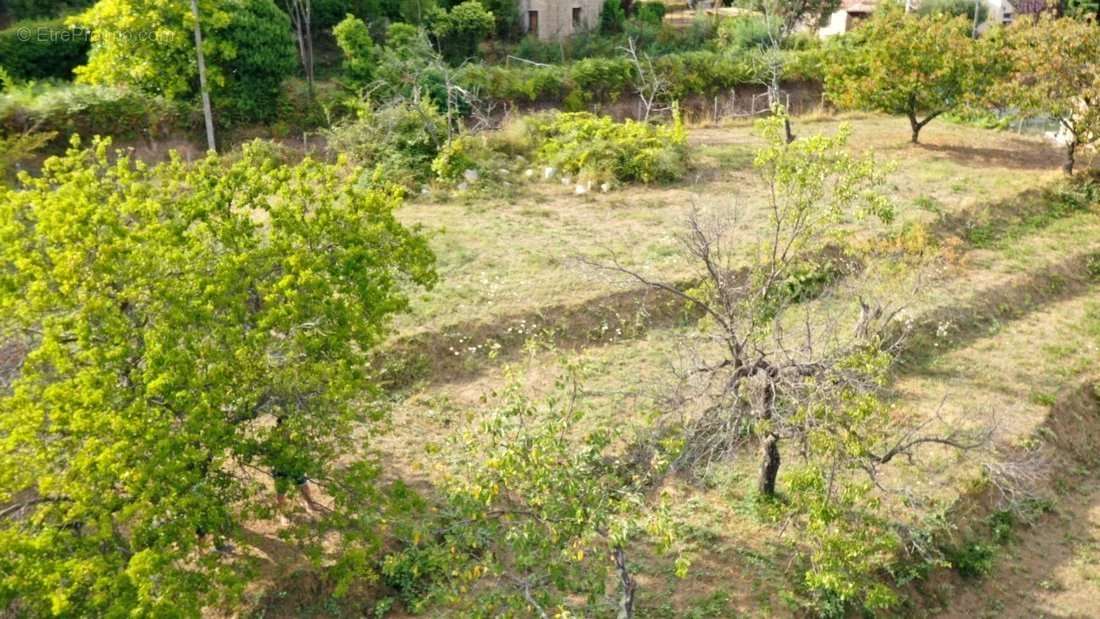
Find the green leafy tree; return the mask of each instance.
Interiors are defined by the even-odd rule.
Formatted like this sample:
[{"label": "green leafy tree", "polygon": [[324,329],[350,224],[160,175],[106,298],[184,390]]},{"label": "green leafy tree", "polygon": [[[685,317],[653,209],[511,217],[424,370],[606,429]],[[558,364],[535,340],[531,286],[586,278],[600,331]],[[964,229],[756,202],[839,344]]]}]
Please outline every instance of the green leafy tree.
[{"label": "green leafy tree", "polygon": [[357,88],[361,88],[371,83],[374,73],[375,57],[374,44],[366,23],[353,15],[349,14],[332,29],[337,44],[343,53],[343,68],[345,77],[351,85]]},{"label": "green leafy tree", "polygon": [[971,36],[971,24],[967,18],[940,14],[923,16],[905,12],[893,6],[879,13],[852,33],[847,51],[832,56],[826,74],[826,94],[835,104],[846,108],[867,109],[906,115],[911,124],[911,141],[918,144],[920,131],[932,120],[963,105],[966,101],[980,97],[981,74],[995,62]]},{"label": "green leafy tree", "polygon": [[[361,189],[347,180],[342,167],[307,160],[293,166],[281,165],[262,144],[250,145],[231,160],[212,154],[192,165],[178,158],[151,168],[123,154],[109,156],[107,141],[84,150],[75,148],[47,162],[40,177],[22,176],[20,188],[0,193],[0,338],[28,351],[10,383],[0,387],[0,608],[14,603],[27,615],[98,616],[198,616],[201,607],[231,606],[252,571],[249,524],[283,514],[297,519],[280,534],[346,578],[368,577],[378,518],[377,467],[360,455],[378,414],[367,356],[385,334],[388,317],[407,306],[406,285],[432,285],[435,265],[424,238],[401,226],[392,215],[401,200],[393,193]],[[340,554],[329,561],[322,542],[338,534]],[[308,502],[277,500],[299,484]]]},{"label": "green leafy tree", "polygon": [[1063,130],[1066,152],[1065,172],[1072,173],[1080,147],[1100,142],[1100,62],[1100,23],[1092,20],[1060,19],[1044,16],[1036,21],[1022,20],[1007,31],[1005,54],[1011,66],[1009,77],[997,91],[995,97],[1027,114],[1051,117],[1058,120]]},{"label": "green leafy tree", "polygon": [[[630,551],[648,543],[663,552],[672,549],[677,538],[674,526],[662,505],[647,505],[643,485],[653,471],[632,470],[622,458],[614,456],[615,428],[586,417],[579,384],[584,368],[566,361],[552,393],[543,402],[531,401],[512,372],[505,389],[494,395],[496,405],[478,428],[459,440],[456,448],[479,456],[455,470],[446,485],[448,493],[446,514],[432,539],[386,561],[392,573],[421,557],[441,555],[431,548],[449,549],[436,569],[442,595],[473,616],[588,616],[612,604],[622,619],[633,618],[639,568]],[[685,558],[676,559],[677,574],[683,577],[688,567]]]},{"label": "green leafy tree", "polygon": [[626,13],[623,7],[621,0],[604,0],[600,16],[600,31],[605,34],[612,34],[622,32],[626,23]]},{"label": "green leafy tree", "polygon": [[989,7],[983,2],[973,2],[969,0],[923,0],[916,11],[922,15],[934,15],[939,14],[951,16],[965,16],[972,25],[984,23],[988,17]]},{"label": "green leafy tree", "polygon": [[[187,3],[170,0],[102,0],[82,15],[70,18],[70,22],[91,29],[94,43],[87,64],[74,70],[78,81],[95,84],[128,85],[172,99],[192,98],[197,92],[197,77],[193,33],[194,19]],[[294,71],[296,54],[288,17],[270,0],[201,0],[199,4],[204,42],[203,48],[215,107],[224,110],[229,120],[266,120],[275,108],[282,80]]]},{"label": "green leafy tree", "polygon": [[284,80],[295,73],[297,66],[295,45],[290,34],[290,22],[285,13],[270,0],[242,0],[235,5],[230,4],[232,17],[223,37],[225,53],[212,59],[224,76],[219,88],[213,91],[214,102],[224,119],[254,122],[273,120],[278,110],[278,104],[283,95],[281,87]]},{"label": "green leafy tree", "polygon": [[454,65],[477,55],[479,43],[495,30],[495,19],[493,14],[485,9],[479,0],[466,0],[445,13],[439,12],[431,20],[431,28],[443,58]]}]

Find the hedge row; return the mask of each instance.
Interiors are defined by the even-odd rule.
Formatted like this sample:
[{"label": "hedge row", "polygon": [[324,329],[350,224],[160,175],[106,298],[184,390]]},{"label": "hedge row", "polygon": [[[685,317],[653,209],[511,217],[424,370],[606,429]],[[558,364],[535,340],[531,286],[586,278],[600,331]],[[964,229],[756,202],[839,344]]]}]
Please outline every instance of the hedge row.
[{"label": "hedge row", "polygon": [[186,106],[133,90],[114,87],[66,84],[57,86],[23,87],[11,93],[0,95],[0,135],[21,133],[29,130],[57,132],[60,137],[74,133],[85,135],[109,135],[125,137],[137,137],[143,135],[164,136],[178,129],[184,129],[192,125],[191,112]]},{"label": "hedge row", "polygon": [[86,31],[68,26],[63,19],[29,20],[17,22],[0,32],[0,64],[9,75],[18,80],[32,80],[54,78],[71,80],[73,68],[85,63],[90,45],[90,38]]},{"label": "hedge row", "polygon": [[[612,103],[631,92],[635,77],[635,66],[626,58],[590,58],[566,65],[533,66],[524,64],[503,65],[466,65],[458,79],[465,86],[490,99],[519,105],[535,103],[560,104],[568,110],[580,110],[592,103]],[[653,61],[655,69],[669,80],[669,96],[677,100],[692,95],[714,96],[740,85],[760,82],[764,77],[763,69],[749,54],[708,51],[694,51],[655,57]],[[786,52],[785,80],[820,80],[818,50]]]}]

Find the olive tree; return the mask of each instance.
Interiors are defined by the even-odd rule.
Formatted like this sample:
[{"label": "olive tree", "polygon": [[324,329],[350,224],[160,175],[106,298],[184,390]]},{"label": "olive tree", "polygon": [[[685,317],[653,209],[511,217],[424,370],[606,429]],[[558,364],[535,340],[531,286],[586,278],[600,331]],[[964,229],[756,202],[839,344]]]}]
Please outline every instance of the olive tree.
[{"label": "olive tree", "polygon": [[[21,176],[21,187],[0,194],[0,342],[26,351],[0,391],[0,608],[13,603],[22,614],[84,616],[197,615],[201,608],[231,603],[247,581],[257,554],[250,550],[250,524],[287,517],[301,523],[282,530],[313,557],[347,567],[344,576],[368,576],[378,514],[376,468],[363,453],[379,414],[368,355],[385,334],[388,318],[407,306],[406,287],[434,283],[434,260],[423,237],[396,222],[397,194],[358,188],[338,166],[307,160],[293,166],[282,165],[259,143],[230,160],[212,154],[192,165],[175,158],[151,168],[121,153],[110,157],[106,140],[83,150],[75,145],[66,155],[47,161],[40,177]],[[326,557],[333,535],[339,535],[340,556]],[[296,484],[308,501],[285,500]]]},{"label": "olive tree", "polygon": [[1000,87],[997,98],[1026,114],[1050,117],[1057,120],[1065,136],[1066,158],[1064,169],[1068,174],[1073,172],[1078,151],[1082,147],[1100,142],[1100,61],[1100,25],[1096,21],[1044,16],[1036,20],[1022,20],[1007,31],[1005,51],[1010,65],[1010,75]]},{"label": "olive tree", "polygon": [[826,72],[826,95],[840,107],[875,110],[893,114],[904,114],[910,122],[912,143],[918,143],[921,130],[934,119],[961,106],[969,98],[978,98],[988,71],[993,71],[996,60],[971,37],[971,27],[968,18],[943,14],[921,15],[903,12],[900,8],[892,7],[878,13],[850,34],[841,53],[833,55]]}]

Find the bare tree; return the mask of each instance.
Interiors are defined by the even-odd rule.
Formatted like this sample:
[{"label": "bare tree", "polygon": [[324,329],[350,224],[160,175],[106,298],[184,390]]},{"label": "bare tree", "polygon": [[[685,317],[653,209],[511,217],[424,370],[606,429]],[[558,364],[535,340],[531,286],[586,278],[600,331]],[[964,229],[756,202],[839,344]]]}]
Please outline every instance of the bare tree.
[{"label": "bare tree", "polygon": [[668,100],[670,83],[668,79],[656,69],[651,57],[647,54],[639,51],[634,37],[629,37],[626,46],[620,48],[633,65],[634,73],[634,89],[642,104],[643,110],[642,120],[647,123],[654,111],[662,112],[667,111],[668,107],[656,108],[658,104]]},{"label": "bare tree", "polygon": [[[697,408],[685,422],[685,446],[676,464],[681,469],[704,469],[735,454],[754,440],[760,453],[757,487],[761,495],[775,495],[784,441],[797,445],[803,457],[814,457],[814,437],[859,438],[862,449],[844,455],[844,469],[861,469],[876,480],[878,468],[930,444],[972,449],[986,437],[961,430],[939,435],[931,422],[895,422],[882,412],[868,416],[863,408],[882,392],[890,363],[904,342],[906,331],[895,320],[902,308],[866,300],[857,284],[860,265],[830,245],[845,218],[870,215],[889,220],[894,211],[878,190],[884,178],[873,160],[850,157],[844,150],[847,134],[786,141],[783,114],[760,121],[768,146],[757,155],[758,170],[766,186],[768,227],[739,252],[732,231],[735,223],[729,215],[692,212],[682,243],[703,274],[700,286],[687,290],[655,280],[617,261],[601,266],[680,299],[703,315],[701,333],[684,341],[687,361],[681,369],[677,401]],[[833,282],[844,276],[847,289],[839,289]]]},{"label": "bare tree", "polygon": [[305,76],[310,97],[314,94],[314,75],[313,42],[311,27],[311,0],[284,0],[284,5],[290,18],[294,30],[299,53],[299,57]]},{"label": "bare tree", "polygon": [[[774,110],[783,105],[781,98],[781,85],[785,69],[785,50],[791,37],[801,28],[813,29],[825,18],[840,6],[840,0],[744,0],[746,7],[759,13],[763,16],[768,34],[768,40],[765,48],[761,50],[759,60],[764,66],[764,83],[767,89],[770,108]],[[785,119],[785,134],[788,142],[795,140],[789,117]]]}]

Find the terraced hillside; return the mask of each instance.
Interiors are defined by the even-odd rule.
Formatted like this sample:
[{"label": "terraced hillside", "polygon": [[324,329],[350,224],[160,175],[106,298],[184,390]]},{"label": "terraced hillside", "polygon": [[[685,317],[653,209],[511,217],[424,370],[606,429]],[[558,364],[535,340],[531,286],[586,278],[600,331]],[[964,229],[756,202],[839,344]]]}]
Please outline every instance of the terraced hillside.
[{"label": "terraced hillside", "polygon": [[[945,560],[907,586],[906,616],[1094,616],[1100,593],[1096,572],[1097,461],[1074,452],[1074,434],[1091,438],[1100,423],[1090,390],[1100,372],[1100,207],[1092,194],[1066,199],[1058,152],[1036,138],[943,123],[928,127],[924,146],[908,145],[905,120],[881,117],[798,119],[797,133],[832,132],[844,120],[853,122],[852,148],[898,163],[888,182],[900,216],[890,226],[851,222],[845,242],[873,249],[861,275],[873,280],[877,295],[904,303],[901,318],[911,329],[891,391],[893,407],[927,416],[938,427],[994,427],[994,449],[964,461],[950,450],[936,450],[919,466],[900,465],[886,483],[919,488],[952,522],[956,535],[944,544],[982,550],[980,566],[971,571]],[[423,197],[403,209],[402,219],[428,228],[441,261],[441,286],[419,299],[378,361],[389,374],[394,403],[393,430],[375,441],[390,474],[431,493],[451,465],[475,457],[452,439],[472,430],[504,386],[517,381],[532,395],[550,392],[565,357],[585,368],[580,402],[593,422],[609,421],[621,428],[627,445],[679,412],[670,400],[685,338],[695,331],[698,317],[677,300],[590,265],[611,259],[680,287],[702,278],[679,249],[678,234],[691,209],[735,212],[746,260],[763,224],[763,187],[751,171],[757,139],[748,124],[694,130],[696,173],[681,185],[577,195],[572,186],[538,183],[507,196],[461,194],[442,200]],[[670,558],[648,551],[640,561],[639,617],[783,616],[794,613],[787,594],[798,583],[791,564],[801,541],[762,516],[752,503],[756,454],[752,451],[697,479],[674,475],[653,492],[668,497],[692,562],[689,578],[677,579]],[[991,518],[1004,518],[995,493],[977,481],[1015,453],[1049,453],[1031,480],[1035,513],[1013,514],[1010,530],[990,526]],[[805,303],[808,314],[827,315],[848,300],[842,276],[828,293]],[[898,502],[886,508],[901,523],[935,515]]]}]

